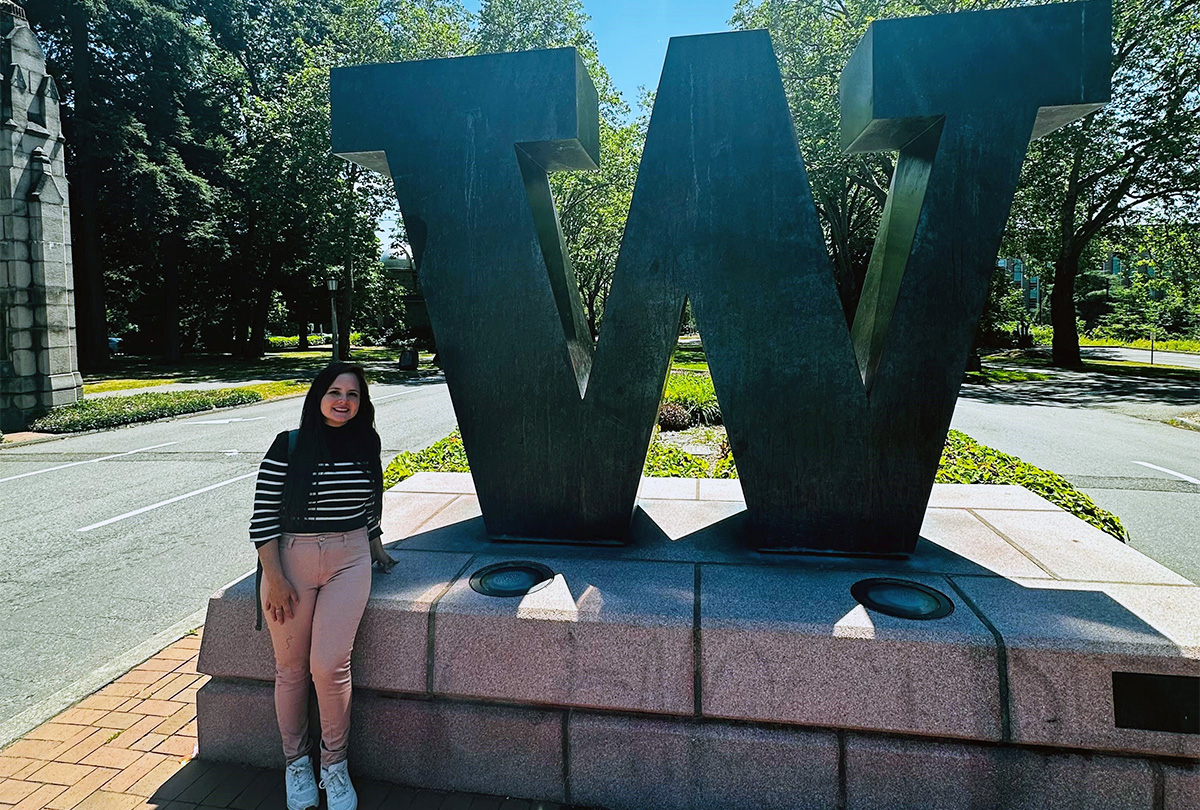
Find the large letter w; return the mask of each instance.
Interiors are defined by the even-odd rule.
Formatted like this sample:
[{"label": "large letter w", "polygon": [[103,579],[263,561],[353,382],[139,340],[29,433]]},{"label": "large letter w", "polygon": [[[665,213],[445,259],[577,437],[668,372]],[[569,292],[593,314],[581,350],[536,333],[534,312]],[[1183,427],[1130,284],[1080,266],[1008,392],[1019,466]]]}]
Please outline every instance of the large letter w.
[{"label": "large letter w", "polygon": [[1098,107],[1108,97],[1110,11],[1103,1],[878,22],[872,26],[842,76],[843,137],[848,148],[901,153],[853,327],[846,326],[768,35],[760,31],[672,39],[668,52],[600,338],[593,348],[550,194],[547,171],[594,168],[598,159],[596,94],[578,56],[568,49],[337,69],[332,77],[334,151],[391,176],[410,237],[488,532],[495,537],[617,543],[625,536],[685,297],[694,307],[746,498],[750,544],[888,554],[912,550],[918,533],[1028,141]]}]

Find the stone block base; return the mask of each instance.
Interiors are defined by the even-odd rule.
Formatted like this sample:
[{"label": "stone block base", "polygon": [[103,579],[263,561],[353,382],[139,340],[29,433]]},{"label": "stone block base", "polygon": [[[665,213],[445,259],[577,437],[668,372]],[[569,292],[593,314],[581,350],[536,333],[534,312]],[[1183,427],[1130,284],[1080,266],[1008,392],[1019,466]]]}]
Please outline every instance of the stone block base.
[{"label": "stone block base", "polygon": [[[936,487],[915,555],[899,560],[763,554],[736,543],[742,506],[736,481],[646,480],[628,544],[604,549],[489,542],[467,476],[424,474],[385,495],[384,535],[406,538],[391,551],[400,563],[389,576],[377,572],[351,666],[356,687],[350,761],[358,773],[412,785],[629,810],[669,808],[1039,808],[1197,810],[1200,799],[1200,588],[1021,488],[980,486]],[[221,591],[211,600],[198,669],[214,677],[197,700],[200,756],[266,766],[283,764],[273,714],[271,649],[266,633],[255,633],[252,576]],[[850,587],[878,576],[906,580],[940,591],[954,605],[950,614],[927,621],[897,618],[858,604]],[[470,587],[471,574],[502,559],[541,562],[555,575],[545,586],[522,597],[487,597]]]},{"label": "stone block base", "polygon": [[[424,788],[486,793],[616,810],[1090,810],[1195,810],[1200,794],[1200,765],[1102,754],[816,729],[729,723],[699,718],[663,718],[394,696],[361,689],[355,693],[350,750],[351,770],[357,775]],[[213,680],[197,696],[200,754],[205,759],[277,768],[283,765],[270,685]]]}]

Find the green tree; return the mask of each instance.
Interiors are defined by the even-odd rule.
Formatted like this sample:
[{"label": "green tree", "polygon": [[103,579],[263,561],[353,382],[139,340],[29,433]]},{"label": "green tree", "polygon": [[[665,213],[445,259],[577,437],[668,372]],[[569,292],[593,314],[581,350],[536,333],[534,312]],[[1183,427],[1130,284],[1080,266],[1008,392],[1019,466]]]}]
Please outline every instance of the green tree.
[{"label": "green tree", "polygon": [[927,5],[881,0],[852,0],[828,3],[800,3],[790,0],[738,0],[730,24],[740,30],[766,28],[771,35],[819,220],[823,228],[847,322],[852,320],[862,288],[875,235],[894,168],[894,157],[888,153],[847,155],[840,148],[838,88],[842,69],[873,19],[929,13],[933,10]]},{"label": "green tree", "polygon": [[[48,68],[62,91],[64,130],[72,149],[68,153],[68,173],[71,178],[80,354],[84,367],[103,365],[107,359],[108,311],[105,306],[106,274],[131,280],[139,293],[153,290],[157,298],[155,336],[168,358],[179,356],[178,314],[181,275],[191,250],[211,232],[212,195],[202,170],[221,151],[209,132],[212,98],[204,87],[202,61],[206,45],[191,22],[194,11],[184,0],[48,0],[29,5],[30,22],[48,51]],[[117,299],[116,321],[122,319],[123,299]]]},{"label": "green tree", "polygon": [[1010,224],[1011,239],[1026,253],[1041,256],[1053,267],[1051,311],[1054,362],[1061,366],[1080,364],[1077,325],[1076,281],[1091,240],[1131,220],[1161,219],[1169,213],[1196,216],[1200,202],[1200,92],[1200,5],[1194,0],[1118,0],[1114,5],[1113,101],[1103,109],[1031,145]]},{"label": "green tree", "polygon": [[476,51],[482,53],[572,46],[578,50],[597,89],[599,100],[600,169],[595,172],[564,172],[551,175],[551,185],[561,226],[592,337],[598,335],[636,179],[645,132],[645,120],[626,121],[630,111],[601,62],[581,0],[483,0],[474,37]]},{"label": "green tree", "polygon": [[[1196,0],[1117,0],[1114,9],[1114,99],[1106,108],[1031,145],[1008,228],[1005,254],[1023,256],[1051,267],[1055,362],[1078,364],[1075,281],[1091,239],[1130,218],[1161,218],[1182,208],[1195,211],[1200,190],[1200,92],[1200,24]],[[801,147],[847,315],[852,316],[892,171],[889,155],[847,156],[838,147],[837,81],[843,66],[872,19],[1023,4],[1011,0],[929,3],[876,0],[807,4],[784,0],[739,0],[731,22],[738,28],[766,28],[771,32]]]}]

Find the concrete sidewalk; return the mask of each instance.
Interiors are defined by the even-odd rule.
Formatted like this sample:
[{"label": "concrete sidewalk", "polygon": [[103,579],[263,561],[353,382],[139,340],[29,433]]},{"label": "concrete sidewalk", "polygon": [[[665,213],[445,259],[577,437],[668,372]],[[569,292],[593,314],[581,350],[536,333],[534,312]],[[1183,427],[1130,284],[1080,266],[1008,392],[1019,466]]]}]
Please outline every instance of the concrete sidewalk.
[{"label": "concrete sidewalk", "polygon": [[[195,670],[201,636],[199,632],[180,639],[122,676],[0,751],[0,810],[132,810],[136,808],[171,810],[274,810],[285,807],[282,772],[196,760],[196,692],[209,679]],[[378,781],[356,780],[360,810],[569,810],[559,805],[479,795],[415,789]]]}]

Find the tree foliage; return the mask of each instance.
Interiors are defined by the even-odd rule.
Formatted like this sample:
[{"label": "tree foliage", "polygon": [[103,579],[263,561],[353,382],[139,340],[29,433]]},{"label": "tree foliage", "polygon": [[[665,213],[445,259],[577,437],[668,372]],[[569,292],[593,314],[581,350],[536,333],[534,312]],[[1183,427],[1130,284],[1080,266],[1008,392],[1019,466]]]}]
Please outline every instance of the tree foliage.
[{"label": "tree foliage", "polygon": [[[1007,232],[1005,252],[1050,269],[1056,362],[1078,363],[1075,280],[1082,260],[1100,261],[1087,253],[1094,238],[1125,225],[1175,219],[1198,222],[1200,182],[1200,18],[1195,0],[1114,0],[1113,102],[1103,109],[1031,145]],[[842,155],[838,147],[837,81],[842,67],[872,19],[1028,4],[1020,0],[978,0],[966,3],[901,0],[831,0],[803,4],[790,0],[739,0],[732,21],[736,28],[766,28],[771,32],[803,155],[847,314],[852,316],[893,167],[889,155]],[[998,57],[1020,59],[1021,54],[1004,54]]]},{"label": "tree foliage", "polygon": [[602,170],[553,178],[561,219],[593,330],[598,329],[637,170],[642,128],[625,120],[629,113],[601,63],[581,0],[485,0],[476,16],[455,0],[33,0],[27,3],[35,33],[48,49],[48,68],[63,91],[63,112],[72,182],[80,331],[85,366],[102,365],[108,332],[125,334],[127,348],[175,359],[181,352],[202,349],[256,356],[264,349],[267,327],[290,323],[304,338],[308,324],[328,321],[327,276],[338,277],[342,325],[364,316],[375,335],[391,334],[401,313],[380,263],[375,223],[395,205],[389,182],[330,154],[328,72],[333,66],[574,45],[580,52],[598,88],[601,106]]},{"label": "tree foliage", "polygon": [[[600,328],[644,142],[646,116],[633,117],[604,69],[582,0],[484,0],[473,15],[457,0],[27,0],[25,6],[62,95],[71,189],[81,359],[88,367],[103,363],[108,331],[125,333],[127,346],[171,358],[195,349],[260,353],[269,324],[299,330],[328,319],[327,276],[338,277],[341,320],[389,333],[404,313],[389,304],[389,283],[379,263],[375,224],[394,204],[388,182],[329,154],[328,70],[334,66],[562,46],[577,47],[594,80],[600,99],[601,168],[595,172],[555,173],[550,181],[592,334]],[[1200,214],[1200,0],[1114,0],[1114,101],[1104,109],[1031,145],[1006,236],[1005,251],[1051,280],[1056,361],[1077,362],[1076,317],[1092,328],[1130,332],[1152,318],[1168,331],[1196,330],[1196,225]],[[1026,0],[820,0],[739,0],[732,10],[733,27],[770,29],[847,319],[853,315],[894,165],[892,154],[845,155],[839,150],[837,88],[840,70],[873,19],[1021,4]],[[1157,271],[1116,285],[1098,271],[1113,253]],[[991,314],[997,323],[1015,312],[1011,288],[997,284]]]}]

